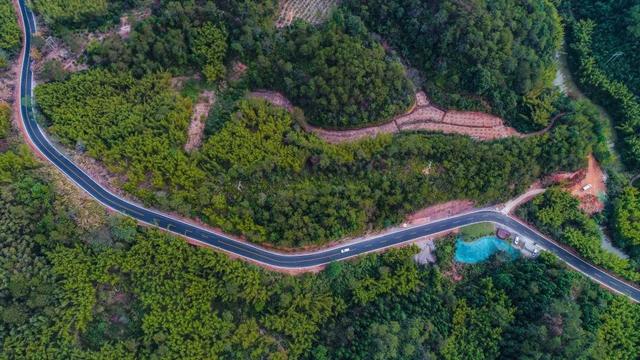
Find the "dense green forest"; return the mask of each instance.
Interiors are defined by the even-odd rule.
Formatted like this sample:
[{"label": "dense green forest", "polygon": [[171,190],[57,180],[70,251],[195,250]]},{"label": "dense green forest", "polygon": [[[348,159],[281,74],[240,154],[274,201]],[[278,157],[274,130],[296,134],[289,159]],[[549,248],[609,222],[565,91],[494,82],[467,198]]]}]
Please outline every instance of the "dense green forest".
[{"label": "dense green forest", "polygon": [[10,120],[11,113],[11,109],[9,105],[5,103],[0,103],[0,140],[6,139],[10,132],[11,126],[11,118]]},{"label": "dense green forest", "polygon": [[186,131],[191,113],[191,101],[169,90],[169,76],[153,75],[137,80],[127,73],[118,73],[96,70],[75,75],[68,81],[44,85],[36,89],[38,104],[52,120],[51,132],[61,138],[68,145],[82,151],[86,150],[88,155],[102,159],[115,172],[126,171],[131,183],[138,184],[148,180],[160,187],[166,182],[180,184],[184,181],[177,177],[192,178],[191,171],[187,171],[190,163],[181,147],[185,143],[187,135]]},{"label": "dense green forest", "polygon": [[640,3],[635,0],[569,0],[572,14],[578,19],[590,19],[594,21],[595,27],[592,35],[593,39],[591,45],[593,55],[598,66],[610,79],[624,83],[636,96],[640,96]]},{"label": "dense green forest", "polygon": [[47,25],[51,26],[57,31],[65,31],[70,29],[85,28],[94,28],[107,23],[118,23],[121,12],[125,9],[144,3],[146,0],[33,0],[34,9],[42,16],[44,21]]},{"label": "dense green forest", "polygon": [[254,48],[265,30],[273,26],[272,22],[276,4],[272,1],[255,2],[250,0],[214,1],[203,2],[190,0],[163,0],[151,6],[152,12],[151,16],[136,23],[129,37],[124,39],[117,34],[113,34],[100,42],[93,42],[87,50],[88,64],[111,67],[119,71],[130,71],[137,77],[160,71],[169,71],[175,75],[202,72],[208,80],[213,81],[225,73],[224,62],[228,51],[236,56]]},{"label": "dense green forest", "polygon": [[[630,1],[612,2],[595,2],[591,6],[576,0],[576,5],[564,10],[569,29],[569,58],[572,69],[577,75],[577,79],[583,91],[597,103],[602,105],[614,118],[619,140],[617,145],[627,166],[632,170],[640,168],[640,103],[637,93],[633,93],[634,82],[629,79],[637,78],[636,54],[630,48],[628,53],[623,51],[626,47],[620,47],[621,57],[614,56],[613,50],[605,50],[609,47],[624,41],[632,47],[637,46],[638,42],[635,37],[620,29],[614,30],[613,21],[617,24],[625,23],[631,30],[632,20],[621,21],[618,15],[635,16],[633,11],[625,12],[608,13],[604,16],[595,13],[607,10],[606,3],[630,7]],[[581,14],[586,18],[573,18],[574,12]],[[580,7],[584,9],[579,11],[574,7]],[[599,22],[595,22],[591,17],[597,18]],[[631,67],[636,70],[626,70]],[[608,59],[602,60],[605,55]],[[568,3],[574,5],[573,1]]]},{"label": "dense green forest", "polygon": [[192,70],[194,66],[203,71],[208,67],[206,72],[211,74],[213,81],[224,69],[222,62],[227,48],[227,33],[220,21],[221,15],[215,6],[203,7],[196,6],[184,7],[177,3],[173,3],[160,10],[156,10],[154,15],[136,24],[129,38],[123,39],[117,34],[113,34],[101,42],[93,42],[87,50],[90,64],[108,65],[122,72],[132,71],[137,77],[160,71],[170,71],[176,75]]},{"label": "dense green forest", "polygon": [[190,111],[190,102],[170,89],[167,76],[150,75],[138,80],[128,74],[94,70],[72,76],[68,81],[40,85],[35,90],[39,106],[50,123],[50,130],[66,144],[104,161],[111,170],[126,175],[125,189],[149,204],[195,216],[226,231],[245,235],[249,240],[287,246],[322,243],[373,228],[378,228],[400,222],[408,212],[442,201],[464,198],[483,204],[505,200],[523,191],[533,181],[543,175],[560,169],[571,170],[582,166],[593,141],[594,116],[584,104],[557,104],[567,113],[550,133],[523,139],[510,139],[489,143],[479,143],[460,136],[431,135],[420,133],[386,136],[351,144],[331,145],[300,129],[286,111],[259,101],[239,101],[217,132],[208,137],[199,151],[189,154],[183,150]]},{"label": "dense green forest", "polygon": [[[228,52],[250,64],[251,86],[283,91],[293,102],[304,110],[310,122],[331,127],[352,127],[386,120],[408,109],[413,100],[413,89],[400,63],[391,57],[369,34],[359,18],[338,13],[319,29],[300,22],[280,32],[275,31],[272,24],[262,24],[259,19],[265,17],[269,19],[273,10],[267,2],[261,7],[252,7],[242,13],[241,24],[236,24],[235,9],[221,2],[203,4],[190,4],[186,2],[168,2],[165,6],[157,8],[152,16],[137,24],[129,38],[125,40],[115,33],[102,42],[94,42],[87,51],[89,63],[112,67],[120,71],[132,71],[136,77],[159,71],[169,71],[177,75],[200,70],[209,81],[215,81],[225,73],[224,62]],[[227,31],[239,25],[242,29],[254,27],[252,32]]]},{"label": "dense green forest", "polygon": [[[486,264],[462,267],[452,264],[453,238],[438,241],[438,265],[422,267],[413,262],[414,247],[363,257],[356,261],[332,264],[322,273],[294,277],[268,272],[155,231],[136,226],[130,219],[111,217],[88,227],[77,226],[77,211],[53,189],[47,171],[37,164],[23,145],[14,145],[0,154],[0,283],[0,346],[4,357],[14,359],[38,357],[124,359],[146,358],[317,359],[418,359],[431,358],[458,359],[472,354],[479,359],[556,358],[633,359],[640,350],[640,342],[636,330],[640,324],[640,308],[622,297],[614,297],[546,255],[538,259],[509,261],[498,255]],[[463,276],[459,283],[450,280],[452,270]]]},{"label": "dense green forest", "polygon": [[400,0],[385,1],[379,0],[367,1],[349,0],[343,2],[345,7],[362,18],[371,31],[376,32],[416,68],[424,73],[424,87],[433,101],[445,107],[482,110],[501,116],[518,129],[527,130],[544,127],[549,121],[547,109],[555,96],[549,87],[555,73],[554,56],[562,37],[562,30],[555,6],[548,0],[530,0],[468,1],[464,2],[449,0],[436,1]]},{"label": "dense green forest", "polygon": [[[531,223],[537,228],[543,232],[575,249],[581,256],[595,264],[603,267],[623,277],[636,283],[640,282],[640,274],[637,261],[623,259],[601,248],[601,240],[602,234],[595,220],[590,217],[579,209],[579,201],[569,193],[553,187],[518,209],[518,215],[523,219]],[[624,214],[620,212],[631,209],[623,209],[621,204],[617,204],[619,230],[626,231],[625,235],[629,236],[629,226],[624,225],[625,218],[634,217],[630,214]],[[630,202],[635,199],[626,199]]]},{"label": "dense green forest", "polygon": [[629,186],[626,186],[621,192],[613,201],[613,212],[611,217],[614,233],[619,245],[624,249],[627,254],[633,258],[636,262],[640,263],[640,189]]},{"label": "dense green forest", "polygon": [[16,16],[12,3],[8,1],[0,3],[0,70],[1,70],[8,66],[9,57],[18,52],[21,44],[21,35]]},{"label": "dense green forest", "polygon": [[[420,72],[411,78],[419,87],[423,87],[435,102],[444,106],[487,111],[503,117],[512,125],[522,130],[540,129],[548,124],[558,94],[549,88],[555,69],[553,58],[562,36],[555,6],[547,1],[530,1],[525,4],[516,3],[512,0],[470,5],[474,11],[452,0],[430,4],[408,1],[385,3],[348,2],[323,25],[314,26],[300,22],[279,30],[273,26],[276,10],[275,2],[229,1],[204,2],[167,0],[151,6],[153,14],[135,25],[131,36],[124,40],[115,33],[103,41],[92,43],[87,52],[88,62],[133,73],[136,78],[156,71],[169,71],[175,75],[201,72],[211,81],[224,74],[223,63],[239,60],[249,65],[250,86],[280,90],[303,110],[309,122],[326,127],[354,127],[385,121],[408,108],[412,100],[412,85],[394,51]],[[198,35],[207,37],[207,56],[196,50]],[[382,43],[368,31],[380,33]],[[203,27],[209,29],[204,36]]]},{"label": "dense green forest", "polygon": [[[520,128],[541,128],[553,115],[564,113],[547,134],[479,143],[466,137],[419,133],[387,135],[350,144],[330,145],[303,131],[290,113],[261,101],[245,100],[246,87],[275,76],[291,75],[291,88],[278,88],[289,94],[314,94],[312,89],[300,89],[306,76],[339,77],[329,86],[342,87],[342,77],[374,75],[386,79],[378,70],[399,66],[393,52],[385,51],[350,12],[361,13],[351,2],[327,24],[314,28],[299,23],[280,31],[273,29],[275,1],[232,0],[226,1],[162,0],[149,2],[153,14],[136,24],[129,38],[110,37],[89,47],[86,60],[96,68],[36,87],[39,119],[59,142],[100,160],[124,180],[123,189],[154,207],[178,211],[254,241],[293,246],[320,243],[400,222],[408,212],[442,201],[465,198],[483,204],[510,199],[546,173],[582,167],[589,151],[604,160],[608,153],[597,112],[587,103],[570,101],[546,90],[550,56],[559,32],[554,8],[549,2],[414,2],[426,29],[424,35],[390,36],[379,29],[414,27],[413,12],[401,13],[394,3],[368,2],[382,11],[393,9],[393,19],[365,17],[364,21],[426,75],[443,71],[453,83],[427,77],[425,88],[444,104],[501,111]],[[270,272],[186,242],[116,215],[98,214],[100,221],[86,225],[69,192],[58,192],[48,167],[39,164],[11,130],[9,106],[0,107],[0,358],[107,359],[434,359],[636,359],[640,351],[640,307],[623,297],[614,296],[544,253],[536,259],[508,259],[500,254],[479,265],[454,264],[454,237],[436,240],[436,264],[423,266],[414,262],[415,246],[331,264],[321,273],[291,276]],[[599,264],[637,281],[636,261],[638,192],[622,180],[611,209],[616,215],[612,227],[634,259],[625,262],[600,251],[597,223],[578,210],[576,199],[554,188],[522,208],[521,215]],[[123,11],[144,1],[84,1],[35,0],[35,7],[57,31],[95,27],[114,22]],[[197,73],[222,90],[208,122],[207,135],[201,149],[188,153],[183,150],[194,97],[171,88],[171,76]],[[248,79],[222,86],[231,60],[253,58]],[[372,116],[334,125],[354,125],[372,120],[395,106],[407,106],[402,97],[379,98]],[[439,34],[442,46],[451,50],[455,41],[467,45],[444,57],[430,54],[428,31]],[[344,92],[407,90],[403,73],[398,84],[361,84]],[[270,46],[288,48],[278,66],[255,75],[253,67],[268,64]],[[336,73],[328,67],[341,50],[347,63],[377,68]],[[327,104],[299,102],[310,121],[321,118],[309,115]],[[400,41],[416,38],[419,54],[411,57]],[[290,54],[307,51],[324,54],[319,63]],[[354,104],[338,99],[347,115]],[[468,56],[477,56],[479,63],[465,62]],[[357,59],[357,54],[376,55],[369,59]],[[434,32],[452,25],[451,33]],[[424,59],[436,59],[437,68]]]},{"label": "dense green forest", "polygon": [[302,108],[309,122],[326,127],[356,127],[372,123],[388,121],[395,115],[405,112],[413,102],[414,89],[405,75],[405,70],[398,60],[391,57],[378,42],[372,39],[363,23],[356,17],[337,12],[319,29],[303,22],[297,22],[276,36],[274,44],[266,42],[255,61],[250,63],[252,85],[259,88],[274,89],[281,91],[296,105]]}]

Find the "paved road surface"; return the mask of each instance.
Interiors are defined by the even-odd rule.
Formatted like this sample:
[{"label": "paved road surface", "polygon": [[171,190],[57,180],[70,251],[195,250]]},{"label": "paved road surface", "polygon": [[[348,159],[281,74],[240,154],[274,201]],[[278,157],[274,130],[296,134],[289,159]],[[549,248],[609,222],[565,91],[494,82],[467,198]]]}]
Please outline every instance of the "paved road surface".
[{"label": "paved road surface", "polygon": [[[597,282],[619,293],[624,294],[640,302],[640,289],[632,286],[591,265],[525,225],[499,212],[487,209],[479,210],[418,226],[404,229],[341,246],[309,253],[283,254],[235,240],[226,236],[171,217],[125,200],[103,188],[53,146],[37,123],[28,104],[31,100],[33,84],[29,51],[31,44],[31,35],[36,27],[33,15],[25,5],[24,0],[18,0],[21,8],[27,51],[24,51],[20,82],[20,115],[28,137],[40,153],[77,185],[106,207],[141,221],[184,236],[214,248],[274,267],[294,269],[312,267],[409,242],[419,237],[435,234],[469,224],[489,221],[506,227],[517,233],[534,240],[572,267]],[[347,246],[350,251],[342,252]]]}]

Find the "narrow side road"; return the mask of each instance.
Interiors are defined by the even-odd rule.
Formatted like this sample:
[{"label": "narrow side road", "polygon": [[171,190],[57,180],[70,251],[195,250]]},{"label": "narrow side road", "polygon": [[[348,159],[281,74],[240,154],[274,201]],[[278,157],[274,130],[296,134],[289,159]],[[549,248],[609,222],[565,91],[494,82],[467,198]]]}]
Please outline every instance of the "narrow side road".
[{"label": "narrow side road", "polygon": [[233,239],[221,233],[215,232],[144,207],[121,198],[102,187],[53,146],[36,121],[32,110],[33,92],[33,78],[30,55],[31,37],[35,29],[35,19],[23,0],[18,0],[25,39],[19,85],[19,120],[24,128],[28,140],[39,154],[57,168],[70,180],[106,207],[125,215],[132,217],[143,223],[149,224],[188,238],[195,242],[259,263],[272,267],[284,269],[305,269],[353,257],[410,242],[417,238],[436,234],[467,225],[482,222],[491,222],[510,229],[514,232],[532,239],[576,270],[615,292],[625,295],[640,303],[640,289],[617,278],[583,260],[526,225],[506,215],[491,209],[482,209],[425,224],[359,240],[359,241],[313,252],[294,254],[283,254]]}]

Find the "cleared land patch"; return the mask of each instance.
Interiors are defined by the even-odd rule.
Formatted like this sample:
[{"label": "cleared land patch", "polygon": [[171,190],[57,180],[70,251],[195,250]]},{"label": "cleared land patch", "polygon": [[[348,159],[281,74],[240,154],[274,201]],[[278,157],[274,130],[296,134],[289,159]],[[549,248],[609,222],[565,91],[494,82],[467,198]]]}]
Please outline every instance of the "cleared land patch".
[{"label": "cleared land patch", "polygon": [[198,102],[194,105],[191,120],[188,131],[188,137],[184,149],[188,152],[200,147],[202,140],[205,127],[205,121],[209,113],[211,107],[215,101],[215,93],[211,91],[203,91],[199,97]]},{"label": "cleared land patch", "polygon": [[[392,120],[380,125],[351,130],[329,130],[307,124],[303,124],[306,130],[312,132],[329,143],[338,143],[357,140],[378,135],[382,133],[394,133],[402,131],[428,131],[466,135],[479,140],[491,140],[514,136],[523,136],[511,127],[505,126],[501,118],[492,115],[479,112],[459,111],[452,110],[448,111],[440,109],[430,103],[424,92],[417,92],[415,106],[407,113],[396,117]],[[276,106],[282,107],[291,112],[294,108],[290,101],[280,93],[269,91],[255,91],[250,94],[251,97],[264,99]]]},{"label": "cleared land patch", "polygon": [[278,27],[284,27],[290,25],[295,19],[300,19],[312,24],[318,24],[326,20],[330,13],[340,1],[338,0],[283,0],[279,2],[279,15],[275,25]]}]

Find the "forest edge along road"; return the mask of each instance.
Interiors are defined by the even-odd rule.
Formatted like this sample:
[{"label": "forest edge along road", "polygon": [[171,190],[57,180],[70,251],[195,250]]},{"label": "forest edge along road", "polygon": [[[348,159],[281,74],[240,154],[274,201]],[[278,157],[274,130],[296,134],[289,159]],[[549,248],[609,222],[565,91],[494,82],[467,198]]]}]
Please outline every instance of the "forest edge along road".
[{"label": "forest edge along road", "polygon": [[[438,234],[467,225],[482,222],[492,222],[508,228],[514,232],[532,239],[573,268],[598,283],[618,293],[625,295],[640,303],[640,289],[592,265],[525,224],[513,218],[492,209],[482,209],[416,226],[404,228],[380,235],[361,239],[355,242],[313,252],[293,254],[283,254],[233,239],[221,233],[215,232],[128,201],[112,193],[97,183],[53,146],[33,117],[32,108],[25,102],[31,102],[33,95],[32,85],[33,81],[30,59],[31,36],[35,28],[35,19],[23,0],[16,0],[19,8],[19,14],[24,35],[24,45],[21,59],[19,89],[19,121],[28,142],[32,145],[33,149],[57,168],[71,181],[103,205],[113,210],[142,222],[188,238],[193,242],[205,245],[236,256],[271,267],[285,269],[310,269],[335,261],[344,260],[366,253],[373,252],[411,242],[418,238]],[[342,252],[347,245],[350,251]]]}]

